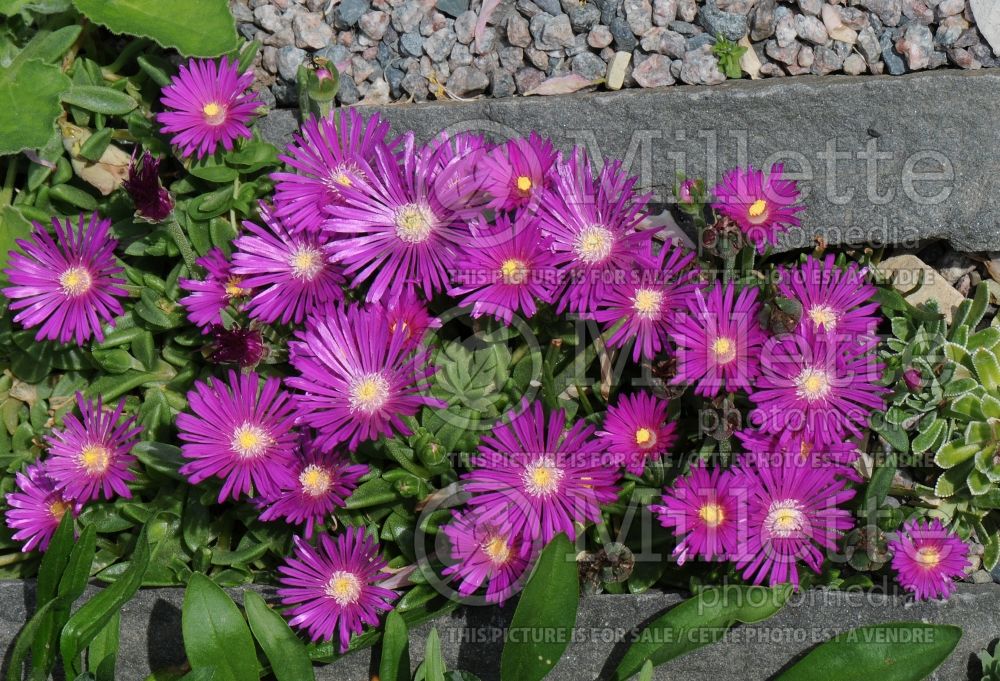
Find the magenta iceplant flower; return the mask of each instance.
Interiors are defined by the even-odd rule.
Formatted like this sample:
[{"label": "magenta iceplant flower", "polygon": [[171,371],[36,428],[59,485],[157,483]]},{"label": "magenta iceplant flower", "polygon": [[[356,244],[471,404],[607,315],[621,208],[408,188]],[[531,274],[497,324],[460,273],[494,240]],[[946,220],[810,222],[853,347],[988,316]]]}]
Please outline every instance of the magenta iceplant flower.
[{"label": "magenta iceplant flower", "polygon": [[601,441],[594,437],[594,427],[577,420],[567,431],[565,411],[557,409],[546,417],[541,402],[534,402],[483,437],[477,456],[472,459],[473,470],[463,475],[465,490],[471,495],[468,506],[483,513],[485,520],[506,520],[513,531],[522,538],[522,552],[527,553],[539,539],[545,544],[562,531],[572,540],[576,537],[576,523],[600,522],[600,505],[617,499],[619,473],[614,462],[609,462]]},{"label": "magenta iceplant flower", "polygon": [[483,188],[490,197],[489,207],[497,210],[514,211],[531,207],[533,213],[545,191],[551,186],[553,177],[552,170],[559,156],[550,141],[533,132],[528,137],[509,140],[483,156],[478,172],[482,177]]},{"label": "magenta iceplant flower", "polygon": [[779,435],[768,435],[752,429],[746,429],[735,433],[746,451],[745,459],[752,462],[780,460],[788,456],[798,457],[800,461],[807,462],[816,467],[829,468],[837,475],[854,482],[861,482],[861,478],[854,466],[860,455],[858,445],[848,440],[826,443],[816,442],[807,430],[800,431],[786,437]]},{"label": "magenta iceplant flower", "polygon": [[386,140],[390,125],[376,113],[366,118],[352,109],[336,109],[328,116],[320,119],[310,118],[303,123],[299,132],[293,134],[293,141],[280,158],[294,172],[278,172],[271,175],[275,183],[274,198],[274,214],[295,232],[302,231],[318,232],[328,217],[326,211],[328,207],[341,202],[340,188],[353,184],[355,177],[366,181],[378,149],[390,155],[393,144]]},{"label": "magenta iceplant flower", "polygon": [[82,419],[68,413],[64,419],[64,429],[54,431],[46,439],[49,446],[48,473],[65,496],[82,503],[103,497],[109,501],[116,496],[132,498],[127,483],[136,479],[129,467],[136,459],[130,453],[137,441],[143,427],[135,425],[136,417],[132,416],[122,421],[125,403],[123,398],[112,412],[104,412],[101,398],[97,402],[86,401],[81,393],[77,392],[76,397]]},{"label": "magenta iceplant flower", "polygon": [[48,475],[46,463],[34,462],[27,467],[24,473],[18,472],[15,477],[16,490],[6,495],[8,509],[5,513],[5,520],[8,527],[14,531],[13,536],[14,541],[24,542],[22,552],[28,552],[37,549],[44,552],[67,510],[75,516],[79,513],[81,504],[68,499],[57,487],[55,481]]},{"label": "magenta iceplant flower", "polygon": [[796,203],[799,197],[796,181],[782,179],[783,164],[775,164],[767,175],[751,166],[745,168],[735,168],[725,173],[721,181],[713,190],[716,200],[712,205],[713,209],[736,222],[748,241],[762,253],[768,244],[775,244],[779,235],[790,227],[796,227],[800,224],[797,214],[805,207]]},{"label": "magenta iceplant flower", "polygon": [[621,396],[615,404],[608,407],[602,431],[596,433],[603,438],[606,451],[618,459],[628,472],[638,476],[642,475],[648,460],[660,460],[676,442],[676,424],[668,421],[668,401],[644,392]]},{"label": "magenta iceplant flower", "polygon": [[461,513],[453,512],[453,520],[441,528],[449,543],[450,555],[445,561],[444,575],[458,582],[458,595],[467,598],[486,584],[485,602],[501,604],[522,589],[533,555],[522,551],[522,537],[513,530],[509,521],[504,518],[486,518],[480,513],[467,510]]},{"label": "magenta iceplant flower", "polygon": [[180,71],[163,90],[162,102],[166,111],[155,115],[163,133],[173,134],[171,142],[181,148],[182,157],[197,153],[199,158],[214,153],[220,142],[227,151],[233,149],[233,142],[240,138],[249,138],[253,135],[247,125],[262,102],[254,92],[246,92],[253,82],[253,72],[239,73],[239,64],[224,57],[218,61],[194,59],[180,67]]},{"label": "magenta iceplant flower", "polygon": [[537,302],[550,303],[557,283],[556,257],[547,246],[532,218],[523,217],[513,220],[502,214],[495,219],[495,227],[477,223],[473,225],[469,248],[460,255],[456,263],[453,278],[456,284],[449,292],[453,297],[460,298],[459,305],[472,306],[471,317],[477,318],[485,314],[511,325],[516,313],[530,319],[538,310]]},{"label": "magenta iceplant flower", "polygon": [[667,241],[662,247],[658,255],[653,257],[651,267],[634,270],[621,285],[606,288],[593,316],[595,320],[603,324],[605,332],[609,332],[617,323],[622,323],[608,340],[609,347],[620,347],[633,340],[632,360],[638,362],[641,357],[651,361],[660,351],[669,348],[670,327],[676,314],[685,309],[696,288],[694,281],[700,271],[693,264],[696,255]]},{"label": "magenta iceplant flower", "polygon": [[242,279],[241,287],[252,289],[253,293],[245,305],[249,316],[265,323],[301,323],[307,315],[317,314],[329,304],[343,297],[342,284],[343,278],[338,269],[327,261],[323,241],[318,234],[306,231],[294,233],[262,203],[260,211],[264,227],[248,221],[243,224],[248,233],[237,238],[233,244],[236,250],[232,259],[232,273]]},{"label": "magenta iceplant flower", "polygon": [[118,242],[109,237],[110,222],[93,213],[87,222],[81,214],[75,228],[69,218],[63,223],[53,218],[55,239],[37,222],[28,240],[17,239],[16,243],[23,252],[11,251],[6,274],[11,285],[3,289],[3,294],[10,302],[10,309],[15,312],[14,321],[28,328],[38,327],[35,340],[57,340],[63,344],[73,340],[81,347],[91,336],[103,341],[102,322],[113,326],[113,318],[124,313],[119,299],[129,295],[122,287],[126,282],[119,275],[124,269],[116,264],[113,252]]},{"label": "magenta iceplant flower", "polygon": [[186,310],[190,321],[203,329],[203,333],[208,333],[213,325],[222,326],[222,312],[231,302],[241,306],[243,300],[252,292],[243,282],[243,277],[232,273],[232,264],[219,248],[212,248],[206,255],[197,259],[196,263],[206,270],[206,276],[203,280],[179,279],[179,285],[182,290],[188,291],[189,295],[183,297],[178,301]]},{"label": "magenta iceplant flower", "polygon": [[337,633],[340,653],[346,652],[352,635],[361,633],[363,625],[378,626],[380,613],[389,611],[398,595],[392,590],[378,586],[381,572],[386,564],[379,554],[379,546],[376,541],[366,536],[364,527],[348,528],[335,539],[325,534],[319,536],[319,545],[315,548],[298,537],[294,537],[294,554],[278,567],[280,588],[277,593],[285,605],[292,606],[287,612],[290,626],[306,631],[313,641],[331,640]]},{"label": "magenta iceplant flower", "polygon": [[746,535],[736,560],[736,568],[743,571],[743,578],[758,584],[767,582],[769,586],[790,583],[797,587],[799,583],[797,565],[801,562],[818,574],[824,559],[823,550],[834,551],[841,534],[854,526],[850,511],[840,507],[855,495],[854,490],[845,488],[846,482],[828,468],[819,468],[793,455],[768,462],[745,460],[737,469],[738,485],[747,488]]},{"label": "magenta iceplant flower", "polygon": [[719,468],[709,471],[703,461],[691,467],[689,475],[677,478],[671,489],[665,490],[661,505],[650,505],[649,510],[657,516],[662,526],[672,530],[681,540],[672,552],[680,566],[689,560],[700,557],[706,560],[725,560],[737,556],[741,537],[740,528],[745,519],[746,490],[739,487],[740,479],[730,471]]},{"label": "magenta iceplant flower", "polygon": [[392,431],[409,434],[402,417],[414,415],[423,406],[444,406],[441,401],[429,396],[427,381],[434,369],[427,365],[429,351],[425,348],[414,348],[407,331],[399,326],[391,328],[385,312],[379,305],[364,309],[356,305],[335,305],[330,307],[324,317],[312,320],[290,345],[290,361],[298,376],[287,379],[288,385],[301,393],[297,400],[299,421],[317,430],[317,444],[326,452],[339,443],[347,443],[352,451],[363,441],[391,435]]},{"label": "magenta iceplant flower", "polygon": [[341,202],[327,208],[329,219],[324,225],[326,232],[338,238],[329,246],[332,260],[342,264],[353,288],[368,283],[367,301],[389,302],[410,288],[420,291],[427,298],[445,289],[457,253],[469,241],[466,220],[470,217],[459,187],[455,183],[467,169],[461,160],[441,166],[431,147],[416,148],[411,134],[402,140],[401,160],[384,148],[376,149],[374,166],[365,178],[352,174],[350,186],[341,188]]},{"label": "magenta iceplant flower", "polygon": [[872,412],[883,409],[886,389],[877,384],[882,378],[881,367],[873,355],[878,339],[872,336],[847,336],[817,332],[806,326],[793,333],[772,339],[761,353],[761,373],[749,398],[756,406],[749,419],[762,432],[787,438],[803,430],[810,434],[810,440],[819,446],[861,436]]},{"label": "magenta iceplant flower", "polygon": [[296,484],[290,472],[294,457],[295,436],[292,429],[296,413],[295,400],[281,388],[281,379],[270,377],[260,387],[260,378],[256,373],[241,374],[230,370],[227,384],[215,378],[205,382],[197,381],[187,396],[191,413],[183,412],[176,417],[179,436],[183,443],[181,453],[188,461],[179,470],[194,485],[214,476],[224,481],[218,497],[220,503],[230,497],[236,501],[241,495],[271,497],[280,493],[281,489]]},{"label": "magenta iceplant flower", "polygon": [[757,301],[757,288],[745,288],[738,293],[732,280],[724,286],[717,280],[711,289],[697,289],[689,299],[687,313],[673,317],[672,331],[677,347],[677,374],[673,382],[680,384],[696,384],[695,393],[707,397],[715,396],[724,388],[730,392],[740,389],[751,392],[753,381],[759,371],[760,349],[766,337],[758,319],[761,308]]},{"label": "magenta iceplant flower", "polygon": [[407,344],[411,347],[415,347],[425,342],[425,335],[429,329],[436,329],[441,327],[441,319],[431,316],[426,305],[413,291],[409,290],[404,292],[400,297],[389,304],[385,311],[390,331],[395,332],[399,330],[403,332]]},{"label": "magenta iceplant flower", "polygon": [[592,313],[598,301],[604,299],[608,290],[618,285],[635,269],[648,267],[652,230],[638,230],[639,224],[645,216],[643,209],[648,200],[647,196],[637,196],[634,190],[637,179],[624,173],[619,162],[607,162],[595,179],[592,173],[590,161],[581,150],[576,150],[568,159],[557,164],[553,186],[541,202],[538,216],[543,234],[551,237],[551,246],[556,255],[562,284],[558,296],[557,312],[568,309],[573,312],[585,314]]},{"label": "magenta iceplant flower", "polygon": [[925,600],[933,598],[945,598],[956,590],[955,580],[962,577],[969,564],[968,555],[969,547],[957,534],[946,529],[937,518],[926,521],[910,520],[904,523],[902,531],[888,541],[888,549],[893,555],[891,563],[903,588],[913,593],[916,600]]},{"label": "magenta iceplant flower", "polygon": [[134,152],[130,163],[128,178],[123,182],[123,186],[133,200],[136,215],[139,219],[155,223],[163,222],[171,213],[174,205],[170,192],[161,185],[159,177],[159,170],[160,160],[153,157],[147,149],[137,160]]},{"label": "magenta iceplant flower", "polygon": [[304,534],[307,539],[312,536],[314,525],[320,524],[338,508],[343,507],[346,500],[357,486],[358,482],[370,470],[367,465],[353,464],[348,457],[340,453],[324,453],[315,446],[308,434],[304,433],[300,435],[291,470],[294,485],[282,487],[277,494],[261,501],[266,508],[259,517],[265,522],[284,518],[289,524],[298,525],[305,524]]},{"label": "magenta iceplant flower", "polygon": [[836,266],[834,254],[829,254],[821,261],[810,256],[798,267],[782,269],[778,289],[782,296],[799,302],[803,307],[802,323],[812,325],[815,330],[847,334],[858,334],[873,335],[878,324],[879,303],[871,302],[877,288],[865,280],[865,273],[854,262],[843,268]]}]

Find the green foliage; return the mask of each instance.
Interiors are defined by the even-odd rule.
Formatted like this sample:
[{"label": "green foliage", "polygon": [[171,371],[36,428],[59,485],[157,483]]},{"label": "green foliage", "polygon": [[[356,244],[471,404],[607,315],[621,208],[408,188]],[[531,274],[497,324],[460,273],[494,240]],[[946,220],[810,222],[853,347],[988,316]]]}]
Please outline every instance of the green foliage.
[{"label": "green foliage", "polygon": [[981,667],[981,672],[980,681],[1000,681],[1000,659],[996,655],[996,642],[992,644],[993,652],[990,652],[990,647],[985,648],[977,654]]},{"label": "green foliage", "polygon": [[866,681],[877,678],[883,681],[919,681],[927,677],[951,654],[962,635],[961,629],[955,626],[897,622],[856,628],[838,635],[817,647],[779,676],[775,681],[808,681],[819,677],[829,681]]},{"label": "green foliage", "polygon": [[737,44],[725,38],[721,37],[716,40],[712,47],[713,54],[718,57],[719,69],[728,79],[739,79],[742,75],[742,71],[740,61],[742,57],[746,52],[748,48]]},{"label": "green foliage", "polygon": [[217,681],[256,681],[259,677],[255,655],[247,656],[253,648],[251,633],[246,621],[233,601],[222,589],[202,574],[196,573],[191,577],[185,596],[182,612],[182,627],[185,649],[192,668],[213,668]]}]

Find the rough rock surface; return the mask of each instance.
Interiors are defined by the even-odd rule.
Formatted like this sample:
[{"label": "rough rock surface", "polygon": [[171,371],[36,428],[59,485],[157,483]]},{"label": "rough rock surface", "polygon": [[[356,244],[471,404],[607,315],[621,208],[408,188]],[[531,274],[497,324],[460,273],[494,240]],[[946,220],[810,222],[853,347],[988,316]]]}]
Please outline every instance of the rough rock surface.
[{"label": "rough rock surface", "polygon": [[[705,647],[655,669],[654,678],[678,681],[717,681],[722,678],[762,681],[771,677],[792,660],[832,635],[858,626],[899,620],[962,626],[963,635],[952,655],[927,680],[950,681],[967,678],[967,668],[977,652],[994,640],[1000,628],[1000,585],[962,585],[948,600],[914,603],[901,596],[813,590],[797,595],[777,615],[761,623],[736,627],[720,642]],[[627,648],[630,632],[681,601],[682,595],[649,591],[638,595],[603,595],[582,598],[578,612],[576,638],[547,679],[555,681],[585,681],[608,678]],[[180,611],[183,598],[182,589],[143,589],[123,608],[116,679],[143,679],[151,672],[183,664]],[[472,672],[484,681],[497,681],[504,628],[509,625],[515,607],[510,603],[503,608],[464,608],[434,622],[421,625],[411,632],[411,663],[419,662],[430,628],[437,627],[447,668]],[[7,648],[33,608],[33,582],[0,582],[0,645]],[[316,678],[322,681],[359,681],[370,677],[371,650],[359,650],[330,665],[316,668]],[[259,589],[267,601],[273,601],[273,589]],[[84,598],[92,597],[97,588],[90,587]],[[237,601],[241,600],[240,590],[231,590]]]},{"label": "rough rock surface", "polygon": [[[985,114],[1000,100],[1000,71],[932,71],[899,78],[881,77],[834,78],[807,77],[756,82],[731,82],[715,88],[673,87],[652,91],[634,90],[525,99],[380,107],[397,132],[412,129],[420,140],[428,140],[443,129],[483,131],[493,137],[523,135],[533,130],[552,138],[563,150],[580,143],[596,158],[630,159],[629,172],[638,175],[640,188],[654,192],[653,202],[668,202],[676,170],[715,182],[720,172],[739,163],[768,164],[784,160],[786,172],[799,179],[808,205],[801,228],[789,232],[781,243],[788,248],[808,246],[820,235],[830,243],[882,242],[913,246],[922,239],[947,238],[960,251],[995,250],[1000,236],[1000,182],[995,171],[1000,164],[1000,148],[981,142],[995,134],[993,118]],[[284,145],[298,124],[292,111],[273,111],[263,122],[265,137]]]}]

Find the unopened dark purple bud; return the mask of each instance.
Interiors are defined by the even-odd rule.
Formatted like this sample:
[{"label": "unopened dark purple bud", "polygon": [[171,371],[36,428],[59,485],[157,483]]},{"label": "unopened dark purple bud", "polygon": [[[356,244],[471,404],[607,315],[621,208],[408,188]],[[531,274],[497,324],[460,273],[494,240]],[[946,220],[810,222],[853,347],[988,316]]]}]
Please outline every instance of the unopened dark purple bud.
[{"label": "unopened dark purple bud", "polygon": [[153,222],[161,222],[169,216],[173,208],[173,201],[169,191],[160,184],[158,169],[160,162],[146,150],[138,159],[133,155],[130,165],[128,178],[124,183],[124,187],[131,197],[136,209],[136,213],[140,218]]},{"label": "unopened dark purple bud", "polygon": [[903,373],[903,380],[908,389],[912,392],[918,391],[923,386],[923,380],[921,372],[915,368],[908,368]]},{"label": "unopened dark purple bud", "polygon": [[235,327],[229,330],[217,325],[212,331],[213,340],[210,349],[210,360],[219,364],[237,364],[243,367],[254,367],[266,356],[267,348],[259,330],[255,328],[243,328]]}]

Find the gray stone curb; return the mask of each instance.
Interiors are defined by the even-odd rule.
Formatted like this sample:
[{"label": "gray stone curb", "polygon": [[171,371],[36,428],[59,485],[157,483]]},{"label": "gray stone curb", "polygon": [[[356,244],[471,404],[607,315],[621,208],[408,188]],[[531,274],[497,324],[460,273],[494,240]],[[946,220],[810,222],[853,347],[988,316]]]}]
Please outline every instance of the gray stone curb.
[{"label": "gray stone curb", "polygon": [[[657,668],[654,678],[675,681],[716,681],[720,679],[767,680],[818,643],[835,634],[862,625],[894,621],[907,621],[958,625],[965,632],[954,653],[929,679],[940,681],[964,681],[976,666],[975,654],[1000,635],[1000,585],[962,585],[949,600],[915,603],[901,596],[816,590],[799,594],[774,617],[759,624],[739,626],[726,639]],[[608,678],[627,646],[628,632],[684,599],[673,593],[649,592],[636,595],[604,595],[581,598],[575,638],[548,679],[555,681],[593,681]],[[141,681],[151,672],[183,663],[180,616],[183,589],[142,589],[122,610],[121,637],[117,678],[127,681]],[[447,667],[476,673],[483,681],[497,681],[502,635],[513,614],[513,604],[500,608],[462,608],[447,616],[411,631],[411,656],[420,661],[430,627],[438,628]],[[34,582],[0,581],[0,646],[4,651],[4,675],[9,647],[34,606]],[[317,667],[317,679],[333,681],[363,681],[370,678],[371,650],[360,650],[328,666]],[[273,589],[254,587],[273,603]],[[99,587],[91,586],[84,598],[92,597]],[[230,590],[238,602],[241,590]]]},{"label": "gray stone curb", "polygon": [[[809,77],[732,82],[710,88],[689,86],[619,92],[383,106],[377,109],[391,121],[395,133],[411,130],[423,141],[446,129],[485,131],[497,139],[533,131],[552,138],[563,149],[579,143],[597,157],[622,159],[658,203],[668,201],[676,170],[714,181],[726,168],[751,162],[758,166],[784,160],[786,171],[799,175],[808,194],[802,228],[789,233],[782,242],[784,249],[808,246],[820,235],[830,243],[880,242],[907,245],[924,239],[947,238],[958,251],[997,250],[1000,238],[1000,147],[996,111],[1000,98],[1000,73],[994,70],[968,72],[947,70],[903,76]],[[275,110],[262,119],[263,135],[283,147],[298,124],[292,110]]]}]

